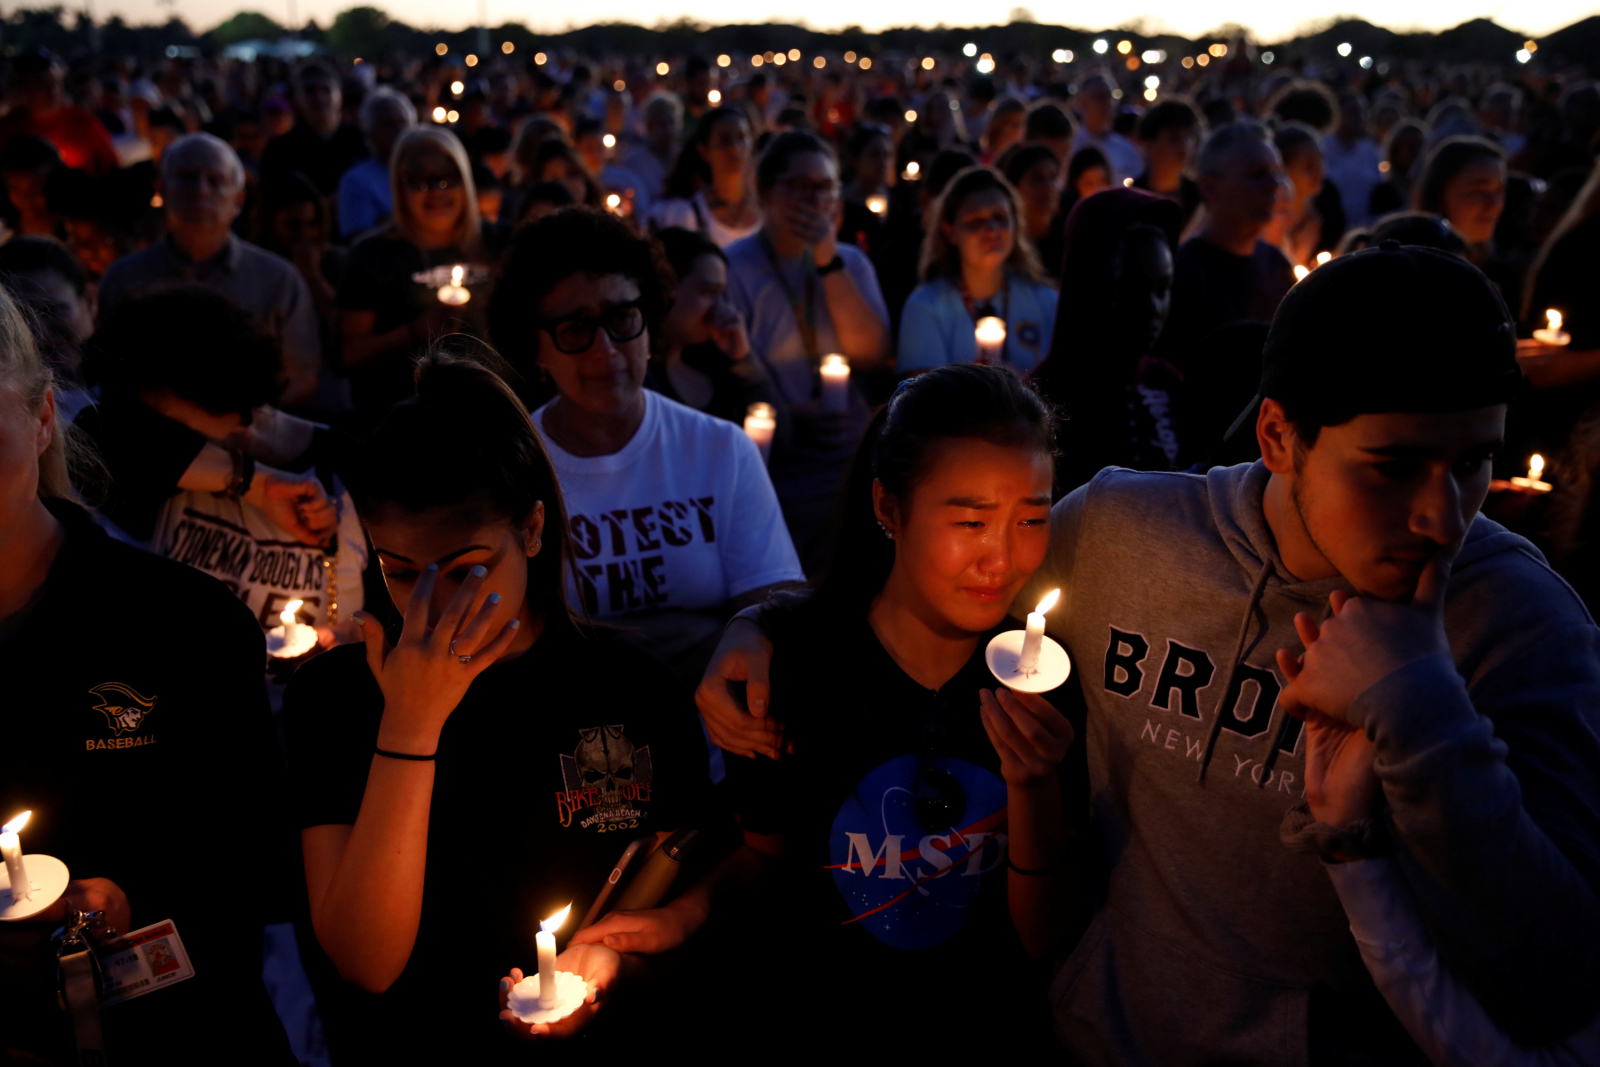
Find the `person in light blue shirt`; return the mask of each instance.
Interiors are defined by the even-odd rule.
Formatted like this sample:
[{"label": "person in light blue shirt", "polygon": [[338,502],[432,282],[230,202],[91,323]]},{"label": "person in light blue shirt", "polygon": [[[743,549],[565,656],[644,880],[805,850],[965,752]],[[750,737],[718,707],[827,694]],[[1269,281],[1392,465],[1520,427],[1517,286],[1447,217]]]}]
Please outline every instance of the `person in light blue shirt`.
[{"label": "person in light blue shirt", "polygon": [[379,88],[365,98],[360,111],[360,123],[372,155],[349,169],[341,178],[337,190],[337,215],[341,236],[350,237],[373,229],[392,215],[393,205],[389,163],[394,145],[402,134],[418,123],[415,107],[407,97],[393,89]]},{"label": "person in light blue shirt", "polygon": [[[920,275],[923,281],[904,304],[898,346],[897,370],[904,375],[956,362],[985,362],[1005,365],[1021,373],[1034,369],[1047,355],[1057,304],[1057,293],[1047,282],[1034,248],[1018,227],[1019,203],[1016,191],[1001,174],[989,167],[971,167],[954,177],[934,207],[923,248]],[[981,351],[975,332],[978,321],[991,315],[1005,322],[1004,340]]]}]

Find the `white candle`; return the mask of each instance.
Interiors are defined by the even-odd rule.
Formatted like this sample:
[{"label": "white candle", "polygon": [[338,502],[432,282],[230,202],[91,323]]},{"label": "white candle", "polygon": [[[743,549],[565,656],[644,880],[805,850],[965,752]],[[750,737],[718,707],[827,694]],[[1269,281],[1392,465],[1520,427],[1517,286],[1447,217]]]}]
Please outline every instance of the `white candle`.
[{"label": "white candle", "polygon": [[1045,614],[1056,604],[1061,590],[1057,589],[1050,592],[1027,617],[1023,644],[1017,666],[1018,672],[1026,674],[1033,671],[1037,666],[1044,635],[1046,621]]},{"label": "white candle", "polygon": [[775,410],[770,404],[759,402],[749,405],[743,426],[745,434],[756,443],[764,460],[768,458],[776,427]]},{"label": "white candle", "polygon": [[463,305],[471,299],[471,292],[462,285],[465,272],[463,265],[457,265],[452,268],[450,283],[440,287],[437,291],[437,296],[440,301],[448,305],[457,306]]},{"label": "white candle", "polygon": [[539,979],[539,1008],[547,1010],[555,1007],[557,1003],[556,970],[556,946],[554,933],[565,921],[571,909],[570,904],[559,912],[542,921],[536,937],[536,943]]},{"label": "white candle", "polygon": [[1563,347],[1569,344],[1571,339],[1569,334],[1563,329],[1564,320],[1561,311],[1554,309],[1548,309],[1546,313],[1547,319],[1547,328],[1533,330],[1533,339],[1544,345],[1558,347]]},{"label": "white candle", "polygon": [[975,325],[975,337],[978,349],[978,364],[998,365],[1002,362],[1004,345],[1007,335],[1006,324],[1000,317],[990,315],[980,318]]},{"label": "white candle", "polygon": [[848,409],[850,367],[845,355],[831,354],[823,358],[820,370],[822,381],[822,406],[825,411],[842,412]]},{"label": "white candle", "polygon": [[26,811],[0,828],[0,854],[3,858],[10,883],[13,900],[24,900],[30,897],[30,885],[21,850],[19,834],[31,816],[31,811]]},{"label": "white candle", "polygon": [[304,625],[298,622],[296,614],[303,605],[303,601],[297,599],[289,602],[280,614],[280,626],[270,629],[267,634],[267,645],[270,656],[291,659],[307,653],[317,642],[315,627]]},{"label": "white candle", "polygon": [[882,217],[886,215],[888,208],[888,198],[880,194],[875,194],[866,198],[866,205],[871,212],[877,216]]},{"label": "white candle", "polygon": [[1530,455],[1528,477],[1514,477],[1510,479],[1512,485],[1537,492],[1549,492],[1553,490],[1553,486],[1549,483],[1542,480],[1542,475],[1545,465],[1544,457],[1540,453]]}]

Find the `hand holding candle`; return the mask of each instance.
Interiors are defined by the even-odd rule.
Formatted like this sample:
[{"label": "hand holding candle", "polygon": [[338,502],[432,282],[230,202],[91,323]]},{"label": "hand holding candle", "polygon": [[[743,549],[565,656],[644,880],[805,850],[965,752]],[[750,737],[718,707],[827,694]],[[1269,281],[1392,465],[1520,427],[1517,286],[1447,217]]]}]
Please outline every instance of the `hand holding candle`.
[{"label": "hand holding candle", "polygon": [[557,971],[555,932],[566,920],[571,910],[571,904],[542,921],[535,939],[538,969],[537,976],[519,978],[508,991],[506,1007],[514,1019],[522,1023],[552,1023],[571,1015],[590,997],[592,992],[586,979],[569,971]]},{"label": "hand holding candle", "polygon": [[1555,309],[1548,309],[1546,313],[1547,321],[1547,327],[1533,330],[1533,339],[1541,344],[1553,347],[1564,347],[1570,344],[1571,337],[1564,329],[1564,319],[1562,313]]},{"label": "hand holding candle", "polygon": [[310,651],[317,643],[316,628],[299,623],[296,614],[303,605],[303,600],[296,599],[289,602],[280,614],[280,625],[269,630],[267,634],[267,644],[269,655],[278,659],[293,659]]},{"label": "hand holding candle", "polygon": [[848,411],[850,367],[846,357],[839,354],[830,354],[823,358],[820,369],[822,384],[821,400],[823,410],[834,412]]},{"label": "hand holding candle", "polygon": [[1003,319],[991,315],[980,318],[975,325],[975,337],[978,349],[977,363],[989,365],[999,365],[1002,361],[1007,332],[1006,325]]},{"label": "hand holding candle", "polygon": [[1071,671],[1070,659],[1063,647],[1045,634],[1046,614],[1058,603],[1060,592],[1059,588],[1050,592],[1027,617],[1025,631],[1005,631],[993,637],[986,650],[986,662],[997,679],[1012,690],[1028,693],[1042,693],[1056,688],[1065,682]]},{"label": "hand holding candle", "polygon": [[0,855],[3,859],[5,879],[0,885],[0,920],[19,921],[39,916],[55,906],[67,889],[70,878],[67,866],[54,856],[35,854],[23,856],[19,834],[31,818],[32,811],[25,811],[0,827]]}]

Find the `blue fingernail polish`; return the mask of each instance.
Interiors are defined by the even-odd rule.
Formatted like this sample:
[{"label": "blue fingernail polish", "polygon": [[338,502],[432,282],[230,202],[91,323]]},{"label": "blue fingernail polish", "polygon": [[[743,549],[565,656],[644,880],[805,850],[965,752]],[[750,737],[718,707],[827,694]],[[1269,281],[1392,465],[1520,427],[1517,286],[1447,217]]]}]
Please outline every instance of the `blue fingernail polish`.
[{"label": "blue fingernail polish", "polygon": [[487,602],[491,604],[498,604],[502,598],[499,593],[491,593],[487,598]]},{"label": "blue fingernail polish", "polygon": [[425,569],[425,571],[430,572],[436,572],[438,568],[437,564],[430,563]]},{"label": "blue fingernail polish", "polygon": [[520,625],[520,620],[515,619],[509,624],[511,629],[517,629]]},{"label": "blue fingernail polish", "polygon": [[507,978],[503,978],[500,983],[500,987],[503,991],[511,989],[511,981]]},{"label": "blue fingernail polish", "polygon": [[473,568],[470,573],[471,576],[480,578],[486,576],[487,572],[486,567],[479,565]]}]

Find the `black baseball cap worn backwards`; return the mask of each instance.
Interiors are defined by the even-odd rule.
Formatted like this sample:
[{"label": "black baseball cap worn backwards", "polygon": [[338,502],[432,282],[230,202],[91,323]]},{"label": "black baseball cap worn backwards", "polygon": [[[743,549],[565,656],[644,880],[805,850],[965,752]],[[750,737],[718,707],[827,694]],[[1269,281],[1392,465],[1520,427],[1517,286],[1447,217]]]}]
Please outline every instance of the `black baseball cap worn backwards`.
[{"label": "black baseball cap worn backwards", "polygon": [[1497,288],[1482,272],[1462,258],[1433,248],[1386,243],[1332,260],[1293,286],[1277,308],[1263,349],[1261,380],[1257,395],[1225,435],[1231,437],[1250,421],[1263,398],[1277,399],[1294,417],[1334,426],[1362,414],[1464,411],[1510,401],[1522,385],[1512,318]]}]

